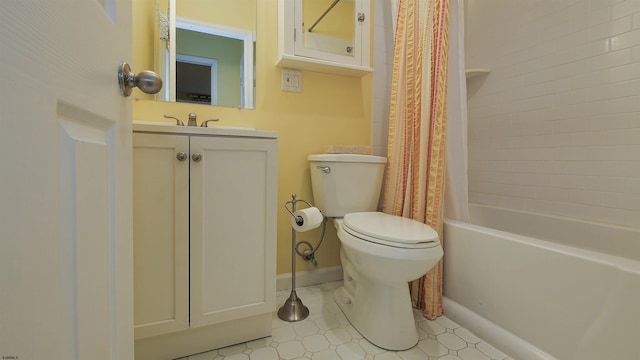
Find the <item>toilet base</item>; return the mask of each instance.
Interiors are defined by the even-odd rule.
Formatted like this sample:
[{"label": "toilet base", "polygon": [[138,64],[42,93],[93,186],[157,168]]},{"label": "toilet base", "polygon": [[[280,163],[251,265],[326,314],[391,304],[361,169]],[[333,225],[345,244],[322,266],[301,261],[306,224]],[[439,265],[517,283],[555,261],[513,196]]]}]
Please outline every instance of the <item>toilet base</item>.
[{"label": "toilet base", "polygon": [[365,279],[360,278],[355,286],[350,286],[347,282],[353,282],[353,279],[345,279],[345,285],[337,289],[334,293],[334,299],[353,327],[365,338],[373,344],[383,349],[395,351],[407,350],[415,346],[419,339],[413,314],[409,291],[407,284],[397,284],[396,286],[373,284]]}]

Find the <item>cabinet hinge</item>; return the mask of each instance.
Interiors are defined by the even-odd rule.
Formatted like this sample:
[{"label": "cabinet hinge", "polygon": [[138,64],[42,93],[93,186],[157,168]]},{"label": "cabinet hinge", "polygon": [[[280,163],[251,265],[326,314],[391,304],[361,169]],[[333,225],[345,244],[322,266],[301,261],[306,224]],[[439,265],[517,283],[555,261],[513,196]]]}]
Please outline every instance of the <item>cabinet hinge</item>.
[{"label": "cabinet hinge", "polygon": [[294,28],[293,37],[294,39],[293,40],[295,43],[297,35],[297,30],[298,29]]},{"label": "cabinet hinge", "polygon": [[365,13],[363,12],[358,12],[357,17],[357,21],[360,22],[364,22],[365,20]]}]

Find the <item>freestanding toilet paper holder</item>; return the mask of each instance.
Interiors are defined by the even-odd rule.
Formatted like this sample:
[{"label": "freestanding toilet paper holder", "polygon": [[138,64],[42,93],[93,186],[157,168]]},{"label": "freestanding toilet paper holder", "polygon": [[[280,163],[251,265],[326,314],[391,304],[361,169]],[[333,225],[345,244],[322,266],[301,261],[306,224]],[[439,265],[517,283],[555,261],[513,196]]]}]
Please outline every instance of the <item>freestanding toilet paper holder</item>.
[{"label": "freestanding toilet paper holder", "polygon": [[[278,311],[278,317],[282,320],[290,322],[295,322],[303,320],[307,318],[309,314],[308,308],[303,304],[301,299],[296,295],[296,253],[302,257],[306,261],[311,261],[316,267],[315,252],[321,244],[324,237],[326,226],[326,218],[323,218],[323,223],[322,234],[318,244],[314,247],[305,240],[298,244],[296,240],[296,231],[292,226],[292,278],[291,293],[289,297]],[[292,200],[285,203],[284,208],[291,214],[297,225],[302,226],[304,220],[300,217],[295,215],[297,202],[302,202],[311,208],[313,205],[306,201],[297,199],[296,194],[292,194]],[[299,252],[298,245],[304,244],[310,248],[303,252]],[[290,209],[287,205],[291,205]]]}]

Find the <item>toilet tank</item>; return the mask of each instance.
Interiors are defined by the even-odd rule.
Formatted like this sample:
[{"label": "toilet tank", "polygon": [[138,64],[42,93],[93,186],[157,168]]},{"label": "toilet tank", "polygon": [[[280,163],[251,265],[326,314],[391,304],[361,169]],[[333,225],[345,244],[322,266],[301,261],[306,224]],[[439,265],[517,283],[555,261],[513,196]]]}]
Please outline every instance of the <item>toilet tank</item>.
[{"label": "toilet tank", "polygon": [[377,156],[353,154],[315,154],[308,157],[310,164],[311,181],[313,191],[314,205],[319,208],[325,217],[342,217],[346,214],[354,212],[376,211],[380,195],[386,158]]}]

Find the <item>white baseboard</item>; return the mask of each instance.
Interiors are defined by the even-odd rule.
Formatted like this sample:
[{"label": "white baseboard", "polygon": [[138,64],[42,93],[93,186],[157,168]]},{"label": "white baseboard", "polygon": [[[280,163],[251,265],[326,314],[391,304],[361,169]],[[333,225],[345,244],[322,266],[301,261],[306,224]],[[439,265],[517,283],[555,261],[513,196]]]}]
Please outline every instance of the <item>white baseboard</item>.
[{"label": "white baseboard", "polygon": [[[343,272],[341,266],[336,266],[334,267],[320,268],[315,270],[305,271],[300,271],[296,272],[296,288],[307,286],[316,285],[328,282],[343,280]],[[286,273],[277,275],[276,282],[276,290],[278,291],[291,289],[291,273]]]}]

